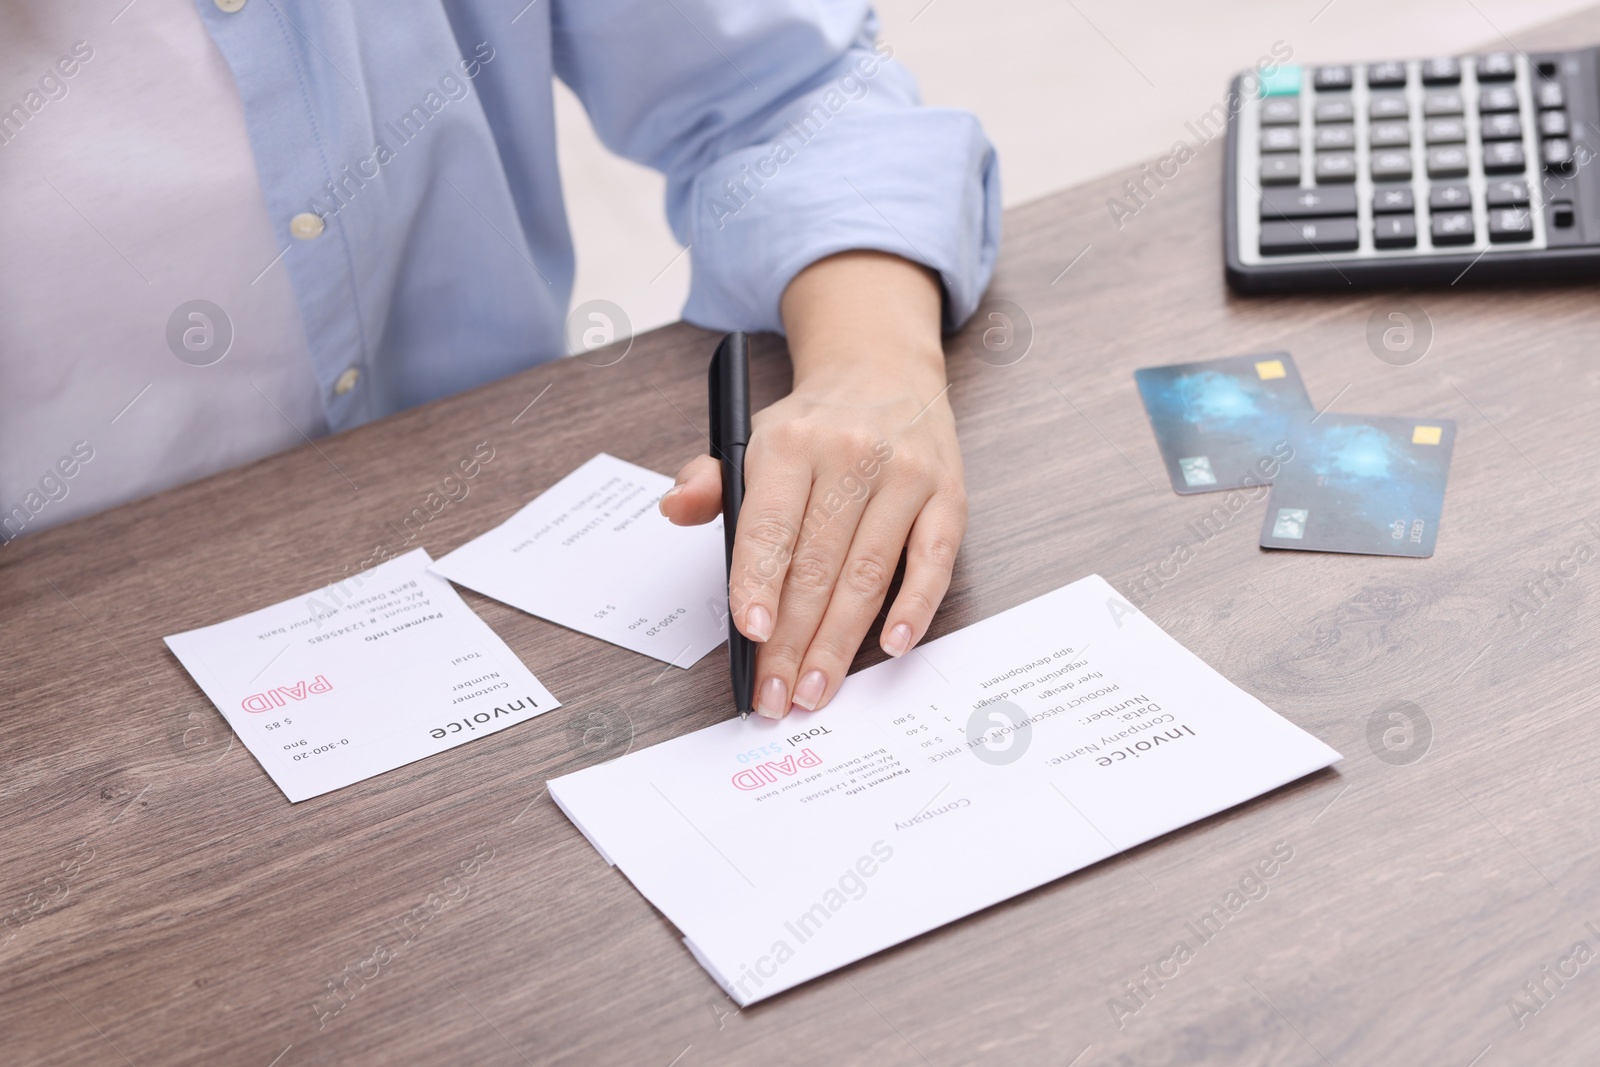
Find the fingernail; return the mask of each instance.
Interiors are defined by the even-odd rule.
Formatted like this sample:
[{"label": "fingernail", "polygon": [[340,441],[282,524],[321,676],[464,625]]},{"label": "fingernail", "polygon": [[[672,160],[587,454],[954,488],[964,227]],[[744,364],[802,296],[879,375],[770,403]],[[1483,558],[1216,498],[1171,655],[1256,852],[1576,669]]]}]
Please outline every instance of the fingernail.
[{"label": "fingernail", "polygon": [[797,684],[793,698],[793,703],[807,711],[815,710],[822,697],[826,687],[826,677],[820,670],[812,670],[804,675]]},{"label": "fingernail", "polygon": [[772,622],[770,614],[764,606],[756,605],[750,608],[746,616],[746,632],[751,639],[760,642],[765,642],[771,636],[772,628]]},{"label": "fingernail", "polygon": [[675,485],[664,494],[658,503],[658,511],[664,516],[666,515],[665,508],[666,501],[679,493],[682,489],[682,484]]},{"label": "fingernail", "polygon": [[892,657],[899,657],[905,654],[910,648],[912,637],[912,631],[908,624],[900,623],[893,627],[881,640],[881,648]]},{"label": "fingernail", "polygon": [[772,719],[781,719],[787,712],[789,704],[784,683],[780,678],[771,677],[762,686],[756,711],[759,715]]}]

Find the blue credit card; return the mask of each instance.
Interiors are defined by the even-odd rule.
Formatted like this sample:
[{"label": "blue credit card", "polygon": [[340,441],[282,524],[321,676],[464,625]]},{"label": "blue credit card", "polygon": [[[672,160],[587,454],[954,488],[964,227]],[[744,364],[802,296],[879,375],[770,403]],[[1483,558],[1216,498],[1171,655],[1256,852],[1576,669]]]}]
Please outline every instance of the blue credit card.
[{"label": "blue credit card", "polygon": [[1270,485],[1294,427],[1306,424],[1315,413],[1291,356],[1284,351],[1136,370],[1135,379],[1175,492],[1187,494]]},{"label": "blue credit card", "polygon": [[1263,548],[1424,557],[1434,554],[1456,429],[1454,420],[1323,413],[1291,436],[1293,454],[1283,462],[1272,487],[1260,541]]}]

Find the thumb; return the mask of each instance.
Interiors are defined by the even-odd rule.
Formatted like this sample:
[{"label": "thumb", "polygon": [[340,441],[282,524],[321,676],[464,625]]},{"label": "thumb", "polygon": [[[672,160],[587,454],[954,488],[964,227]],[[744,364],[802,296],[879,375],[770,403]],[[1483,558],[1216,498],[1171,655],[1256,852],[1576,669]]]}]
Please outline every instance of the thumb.
[{"label": "thumb", "polygon": [[691,461],[678,472],[675,486],[662,497],[659,507],[662,514],[676,525],[699,525],[709,522],[721,512],[722,496],[721,463],[710,456],[702,454]]}]

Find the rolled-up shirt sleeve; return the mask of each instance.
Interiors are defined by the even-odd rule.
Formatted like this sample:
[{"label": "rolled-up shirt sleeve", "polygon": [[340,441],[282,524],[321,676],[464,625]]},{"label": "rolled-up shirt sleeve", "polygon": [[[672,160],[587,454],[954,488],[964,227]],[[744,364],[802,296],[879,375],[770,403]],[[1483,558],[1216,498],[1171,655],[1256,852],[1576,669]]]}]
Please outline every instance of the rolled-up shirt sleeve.
[{"label": "rolled-up shirt sleeve", "polygon": [[782,330],[779,303],[786,285],[804,267],[835,252],[865,248],[892,253],[936,270],[943,284],[945,329],[955,329],[973,312],[992,273],[1000,234],[1000,188],[996,156],[975,116],[960,110],[920,106],[915,81],[877,34],[877,20],[864,2],[840,0],[556,0],[552,13],[554,70],[581,98],[603,142],[619,154],[664,172],[668,180],[667,211],[675,236],[690,248],[693,281],[683,317],[710,330]]}]

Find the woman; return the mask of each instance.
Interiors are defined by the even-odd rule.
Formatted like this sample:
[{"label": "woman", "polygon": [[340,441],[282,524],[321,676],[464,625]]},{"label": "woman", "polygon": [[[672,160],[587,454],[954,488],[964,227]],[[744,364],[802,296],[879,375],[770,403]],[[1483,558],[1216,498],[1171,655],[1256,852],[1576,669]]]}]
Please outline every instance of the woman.
[{"label": "woman", "polygon": [[[686,319],[714,330],[780,330],[788,334],[795,390],[755,418],[734,567],[735,624],[758,643],[758,710],[770,717],[828,702],[877,613],[903,547],[907,574],[882,628],[884,651],[900,656],[921,639],[945,590],[966,519],[960,458],[945,388],[939,333],[970,315],[992,270],[1000,223],[995,155],[972,115],[917,106],[915,87],[859,0],[143,0],[120,4],[59,0],[0,9],[0,334],[0,536],[9,539],[557,358],[574,267],[555,161],[551,74],[575,89],[608,147],[667,174],[669,219],[694,262]],[[702,456],[684,468],[661,510],[679,524],[710,521],[720,501],[717,465]]]}]

